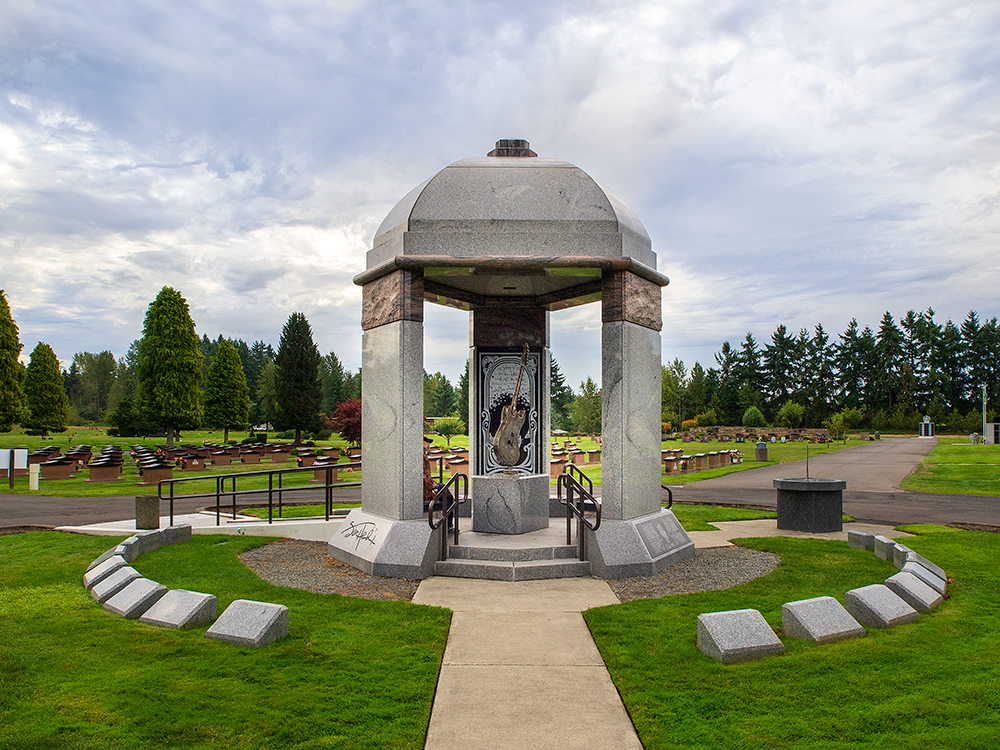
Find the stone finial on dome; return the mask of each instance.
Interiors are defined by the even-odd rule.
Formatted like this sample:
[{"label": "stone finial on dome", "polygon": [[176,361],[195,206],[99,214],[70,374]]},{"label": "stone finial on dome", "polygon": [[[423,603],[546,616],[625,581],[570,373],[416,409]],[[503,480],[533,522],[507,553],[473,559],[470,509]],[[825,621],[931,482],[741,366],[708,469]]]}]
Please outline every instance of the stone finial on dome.
[{"label": "stone finial on dome", "polygon": [[490,157],[537,157],[537,153],[531,150],[527,140],[513,139],[502,139],[497,141],[495,149],[486,155]]}]

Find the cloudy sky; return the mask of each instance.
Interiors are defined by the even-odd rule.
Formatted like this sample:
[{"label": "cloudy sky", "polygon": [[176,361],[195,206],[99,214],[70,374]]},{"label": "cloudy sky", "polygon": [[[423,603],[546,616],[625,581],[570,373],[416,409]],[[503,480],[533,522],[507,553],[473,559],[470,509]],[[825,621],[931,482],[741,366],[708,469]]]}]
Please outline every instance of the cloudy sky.
[{"label": "cloudy sky", "polygon": [[[852,317],[875,328],[883,312],[933,307],[940,319],[1000,315],[1000,3],[946,0],[790,1],[743,0],[383,2],[361,0],[108,0],[0,1],[0,276],[27,352],[45,340],[66,364],[77,351],[124,353],[141,331],[144,310],[164,284],[182,291],[200,334],[276,342],[290,312],[305,312],[322,353],[334,350],[352,370],[360,365],[360,289],[352,284],[381,219],[411,188],[455,160],[485,154],[499,138],[526,138],[540,155],[572,161],[622,197],[644,222],[665,275],[663,358],[710,364],[724,339],[737,344],[749,330],[764,341],[778,324],[842,332]],[[599,305],[590,305],[552,315],[553,352],[572,386],[599,373]],[[427,305],[425,368],[458,378],[467,348],[467,314]]]}]

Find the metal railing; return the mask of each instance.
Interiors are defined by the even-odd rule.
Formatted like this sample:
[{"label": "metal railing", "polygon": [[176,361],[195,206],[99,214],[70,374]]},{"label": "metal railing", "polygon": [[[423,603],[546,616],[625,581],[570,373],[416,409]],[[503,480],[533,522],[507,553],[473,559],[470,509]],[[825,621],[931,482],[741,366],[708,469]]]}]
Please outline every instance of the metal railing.
[{"label": "metal railing", "polygon": [[[452,475],[448,482],[444,484],[437,490],[433,499],[428,505],[428,522],[431,529],[436,531],[444,523],[445,519],[450,519],[453,531],[455,546],[459,544],[458,506],[467,502],[469,482],[466,474],[458,472]],[[441,537],[441,560],[447,560],[448,532],[447,526]],[[435,523],[435,507],[440,509],[440,516]],[[454,485],[456,492],[448,492]],[[450,495],[451,501],[446,500]],[[458,492],[460,486],[462,493]]]},{"label": "metal railing", "polygon": [[[174,521],[175,486],[188,482],[215,480],[216,486],[214,492],[183,494],[184,499],[216,498],[216,526],[221,525],[222,498],[232,498],[232,519],[237,518],[237,496],[260,495],[266,492],[268,497],[268,523],[273,523],[274,499],[277,494],[278,513],[281,518],[284,494],[322,489],[324,493],[325,517],[328,522],[333,510],[333,490],[338,488],[359,487],[362,482],[333,482],[336,472],[347,469],[361,469],[361,462],[351,463],[243,472],[217,475],[185,477],[159,480],[157,488],[158,500],[169,500],[170,526]],[[291,487],[283,486],[283,477],[288,474],[325,471],[325,480],[323,484],[300,485]],[[237,489],[237,479],[265,476],[269,479],[267,488]],[[164,495],[164,486],[169,487],[169,495]],[[228,480],[230,487],[225,488]]]},{"label": "metal railing", "polygon": [[671,488],[666,485],[661,484],[661,489],[666,491],[668,494],[668,498],[667,509],[673,508],[672,507],[673,500]]},{"label": "metal railing", "polygon": [[[567,507],[566,518],[566,545],[572,545],[572,519],[574,514],[578,521],[577,528],[579,560],[586,560],[584,526],[595,532],[601,525],[601,503],[594,497],[592,480],[573,464],[567,464],[564,472],[560,474],[557,480],[557,495],[559,503]],[[588,501],[594,510],[595,517],[593,522],[585,516]],[[566,492],[566,500],[562,499],[564,488]]]}]

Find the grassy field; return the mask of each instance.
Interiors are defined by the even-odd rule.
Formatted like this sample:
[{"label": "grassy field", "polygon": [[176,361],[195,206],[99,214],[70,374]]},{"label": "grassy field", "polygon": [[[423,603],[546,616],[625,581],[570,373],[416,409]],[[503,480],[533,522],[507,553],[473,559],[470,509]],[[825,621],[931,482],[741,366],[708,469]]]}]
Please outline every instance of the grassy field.
[{"label": "grassy field", "polygon": [[896,570],[867,551],[848,549],[845,542],[780,538],[741,540],[744,546],[778,554],[782,560],[777,570],[750,583],[724,591],[668,597],[590,610],[584,615],[646,750],[705,748],[993,748],[1000,745],[1000,578],[995,562],[1000,552],[1000,535],[957,531],[936,527],[912,527],[921,534],[906,543],[954,575],[949,598],[934,613],[922,616],[917,623],[885,631],[871,630],[865,638],[818,646],[784,638],[786,654],[760,661],[724,666],[701,654],[696,647],[696,619],[700,613],[746,608],[758,608],[773,627],[780,630],[782,603],[828,594],[842,601],[845,590],[881,581]]},{"label": "grassy field", "polygon": [[170,587],[216,594],[219,614],[237,597],[289,606],[289,638],[256,651],[205,639],[204,628],[180,632],[127,621],[102,610],[80,583],[86,566],[115,539],[45,532],[0,537],[0,747],[13,750],[47,748],[422,748],[450,620],[449,611],[401,602],[378,602],[276,587],[260,579],[237,559],[240,553],[273,540],[267,538],[196,536],[193,541],[141,556],[134,565],[143,574]]},{"label": "grassy field", "polygon": [[909,477],[901,483],[901,489],[924,492],[989,496],[1000,496],[1000,445],[973,445],[967,439],[963,442],[959,438],[939,437],[937,445]]}]

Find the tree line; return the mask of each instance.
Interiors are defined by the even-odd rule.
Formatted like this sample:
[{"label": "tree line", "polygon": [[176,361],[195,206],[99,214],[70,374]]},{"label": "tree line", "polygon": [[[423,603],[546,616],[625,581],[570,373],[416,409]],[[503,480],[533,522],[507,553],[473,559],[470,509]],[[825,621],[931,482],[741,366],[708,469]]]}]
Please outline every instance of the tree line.
[{"label": "tree line", "polygon": [[126,355],[117,360],[111,351],[75,353],[69,367],[60,371],[58,360],[49,345],[39,342],[26,368],[18,360],[22,345],[4,293],[0,290],[0,431],[9,431],[15,423],[37,433],[65,431],[67,425],[106,424],[121,436],[143,436],[165,432],[170,442],[176,429],[222,428],[228,441],[228,431],[263,425],[294,432],[297,441],[304,430],[318,436],[330,434],[332,417],[341,405],[360,396],[360,375],[344,368],[334,351],[322,357],[313,341],[310,326],[302,313],[293,313],[283,329],[278,350],[262,341],[198,338],[186,301],[177,291],[165,286],[146,310],[142,337],[132,343]]},{"label": "tree line", "polygon": [[781,324],[762,347],[749,332],[737,348],[726,341],[715,356],[715,366],[705,369],[698,361],[688,370],[679,358],[662,368],[662,421],[675,429],[694,420],[699,425],[764,426],[755,422],[796,427],[818,427],[838,420],[850,426],[882,430],[914,431],[923,414],[931,417],[941,432],[973,432],[981,428],[983,387],[986,392],[988,410],[995,420],[1000,384],[1000,329],[996,317],[981,322],[978,313],[971,310],[961,324],[936,322],[933,308],[922,312],[909,311],[897,322],[889,311],[885,312],[876,331],[852,319],[843,333],[832,339],[821,324],[793,335]]}]

